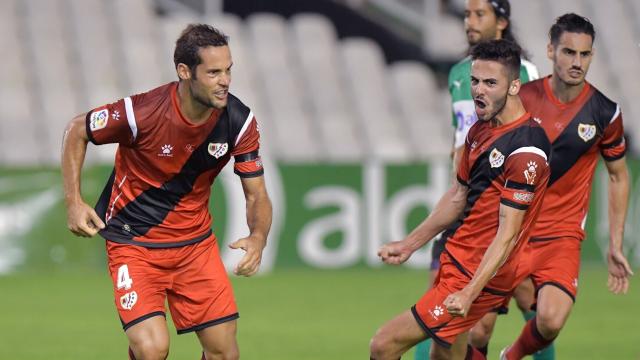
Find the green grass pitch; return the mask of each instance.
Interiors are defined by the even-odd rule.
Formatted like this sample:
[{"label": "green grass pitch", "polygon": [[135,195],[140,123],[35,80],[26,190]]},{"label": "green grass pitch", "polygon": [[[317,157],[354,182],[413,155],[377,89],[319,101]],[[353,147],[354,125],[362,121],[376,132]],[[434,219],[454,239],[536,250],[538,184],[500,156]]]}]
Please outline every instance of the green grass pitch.
[{"label": "green grass pitch", "polygon": [[[380,269],[356,269],[337,271],[297,270],[281,270],[265,276],[233,279],[241,314],[238,337],[243,359],[278,360],[367,359],[369,340],[379,325],[412,305],[427,284],[426,272],[385,267]],[[103,273],[95,270],[67,272],[26,272],[0,277],[0,359],[125,359],[127,346],[113,303],[110,283],[105,269]],[[614,296],[606,290],[606,269],[601,265],[584,266],[581,276],[581,287],[577,303],[566,327],[556,343],[557,359],[640,359],[640,332],[637,325],[640,320],[640,282],[637,276],[633,279],[630,293],[625,296]],[[517,311],[512,310],[511,314],[500,318],[490,350],[490,358],[497,358],[497,351],[519,334],[523,322]],[[199,346],[194,334],[177,336],[172,326],[170,359],[199,359]],[[413,359],[411,352],[404,358]]]}]

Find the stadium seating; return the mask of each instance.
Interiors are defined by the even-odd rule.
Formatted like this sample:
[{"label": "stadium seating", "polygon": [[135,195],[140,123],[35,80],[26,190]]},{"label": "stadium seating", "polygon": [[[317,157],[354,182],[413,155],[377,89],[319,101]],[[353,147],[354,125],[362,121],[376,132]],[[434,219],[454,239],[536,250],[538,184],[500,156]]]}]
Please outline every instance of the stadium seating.
[{"label": "stadium seating", "polygon": [[[452,133],[447,90],[427,65],[409,60],[388,64],[379,46],[368,38],[339,38],[333,24],[325,16],[308,13],[297,14],[288,19],[275,14],[257,13],[245,19],[222,13],[205,18],[186,12],[158,15],[151,0],[130,1],[76,0],[5,0],[0,3],[0,45],[13,56],[5,57],[0,76],[0,165],[58,164],[60,141],[65,123],[75,115],[99,105],[132,94],[145,91],[176,78],[172,55],[176,38],[188,22],[209,22],[229,34],[234,62],[232,91],[252,108],[261,125],[264,151],[284,161],[312,161],[351,162],[374,158],[393,161],[407,161],[448,155]],[[552,70],[546,55],[547,31],[555,16],[572,10],[592,19],[597,28],[596,55],[588,79],[622,106],[630,135],[640,136],[640,102],[634,101],[640,94],[640,89],[632,79],[640,72],[640,22],[640,2],[632,0],[604,2],[598,0],[568,1],[541,0],[512,3],[514,30],[543,76]],[[433,60],[459,58],[466,48],[460,19],[442,13],[430,2],[425,2],[425,49]],[[87,161],[111,162],[115,148],[111,146],[90,152]],[[453,37],[442,37],[443,31]]]}]

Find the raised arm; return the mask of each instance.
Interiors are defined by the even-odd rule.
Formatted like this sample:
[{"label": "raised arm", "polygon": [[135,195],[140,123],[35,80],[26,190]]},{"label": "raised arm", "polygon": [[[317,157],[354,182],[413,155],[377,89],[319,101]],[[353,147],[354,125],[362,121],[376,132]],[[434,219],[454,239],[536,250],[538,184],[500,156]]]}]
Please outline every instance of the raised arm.
[{"label": "raised arm", "polygon": [[423,246],[439,233],[444,230],[451,224],[459,218],[463,211],[466,203],[468,187],[456,180],[453,185],[441,198],[434,209],[424,221],[418,226],[403,240],[389,243],[382,246],[378,253],[383,262],[396,265],[405,262],[411,255],[414,252]]}]

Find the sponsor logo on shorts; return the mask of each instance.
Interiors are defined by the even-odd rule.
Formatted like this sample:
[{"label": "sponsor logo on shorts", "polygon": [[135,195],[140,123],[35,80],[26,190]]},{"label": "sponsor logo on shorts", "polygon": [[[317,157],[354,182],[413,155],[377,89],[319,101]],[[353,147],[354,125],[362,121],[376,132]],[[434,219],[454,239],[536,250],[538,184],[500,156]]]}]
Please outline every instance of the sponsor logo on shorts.
[{"label": "sponsor logo on shorts", "polygon": [[120,303],[123,309],[127,310],[131,310],[136,303],[138,298],[137,292],[133,291],[128,293],[127,293],[121,297],[120,298]]},{"label": "sponsor logo on shorts", "polygon": [[444,308],[438,305],[432,310],[429,310],[429,312],[434,319],[437,320],[438,320],[438,318],[444,314]]},{"label": "sponsor logo on shorts", "polygon": [[585,142],[587,142],[592,139],[593,139],[596,134],[596,129],[595,125],[584,124],[580,123],[578,126],[578,134],[581,139]]},{"label": "sponsor logo on shorts", "polygon": [[494,168],[501,167],[504,162],[505,158],[503,154],[496,148],[494,148],[491,152],[489,156],[489,159],[491,167]]},{"label": "sponsor logo on shorts", "polygon": [[531,203],[531,202],[533,199],[533,194],[531,193],[525,193],[517,192],[513,194],[513,198],[518,201],[527,203]]},{"label": "sponsor logo on shorts", "polygon": [[217,159],[225,155],[228,149],[228,144],[226,143],[209,143],[208,148],[208,150],[209,154]]},{"label": "sponsor logo on shorts", "polygon": [[103,110],[93,112],[90,117],[90,121],[89,126],[92,131],[99,130],[105,128],[108,122],[109,117],[109,113],[107,109],[103,109]]}]

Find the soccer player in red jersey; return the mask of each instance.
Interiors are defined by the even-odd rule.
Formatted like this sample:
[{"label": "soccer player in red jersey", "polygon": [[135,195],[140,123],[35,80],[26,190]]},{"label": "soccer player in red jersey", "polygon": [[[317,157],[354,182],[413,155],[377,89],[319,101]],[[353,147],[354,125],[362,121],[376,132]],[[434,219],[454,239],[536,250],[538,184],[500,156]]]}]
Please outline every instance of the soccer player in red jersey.
[{"label": "soccer player in red jersey", "polygon": [[466,336],[462,336],[484,315],[502,304],[527,272],[520,260],[524,254],[529,231],[537,215],[549,176],[548,159],[550,152],[550,144],[544,132],[524,109],[518,95],[519,90],[520,48],[508,40],[493,40],[478,44],[472,51],[471,87],[476,110],[479,120],[469,132],[454,184],[442,198],[427,219],[402,240],[384,245],[379,252],[380,259],[389,264],[399,264],[407,260],[414,252],[447,227],[451,226],[450,236],[446,243],[438,276],[433,286],[417,302],[415,306],[383,325],[374,336],[370,345],[371,360],[397,359],[412,346],[428,337],[433,339],[432,358],[449,358],[466,352]]},{"label": "soccer player in red jersey", "polygon": [[[239,352],[236,340],[236,321],[238,313],[232,289],[220,257],[216,238],[211,229],[212,220],[208,208],[211,184],[232,156],[235,160],[234,171],[240,176],[246,200],[249,235],[231,244],[232,248],[246,251],[234,270],[237,275],[250,276],[257,273],[271,223],[272,208],[265,186],[262,164],[259,155],[259,135],[256,121],[251,110],[229,92],[232,61],[227,36],[209,25],[189,25],[176,42],[174,61],[179,81],[99,107],[76,117],[68,124],[63,141],[62,166],[69,229],[78,236],[90,237],[98,233],[106,239],[109,272],[112,278],[116,306],[129,342],[130,359],[165,359],[169,350],[169,337],[165,316],[166,300],[178,333],[196,332],[203,349],[202,359],[239,359]],[[119,143],[113,172],[94,210],[82,199],[80,191],[80,173],[89,140],[94,144]]]},{"label": "soccer player in red jersey", "polygon": [[609,175],[609,204],[610,238],[607,260],[609,273],[608,284],[609,290],[616,294],[627,292],[632,271],[623,252],[623,234],[629,194],[629,176],[624,156],[626,151],[620,107],[585,80],[593,54],[594,28],[587,18],[571,13],[558,18],[549,33],[548,57],[553,61],[553,74],[523,86],[520,93],[525,107],[540,123],[552,143],[553,151],[549,184],[539,217],[531,234],[531,277],[535,285],[537,315],[526,324],[519,338],[500,355],[504,359],[519,359],[549,345],[558,335],[569,315],[577,294],[581,242],[585,236],[583,228],[587,214],[592,181],[599,154],[604,158]]}]

